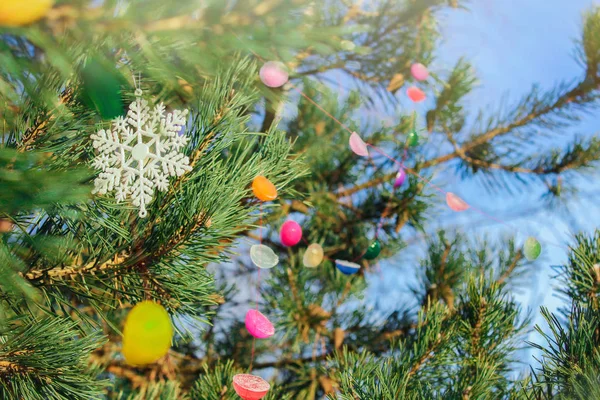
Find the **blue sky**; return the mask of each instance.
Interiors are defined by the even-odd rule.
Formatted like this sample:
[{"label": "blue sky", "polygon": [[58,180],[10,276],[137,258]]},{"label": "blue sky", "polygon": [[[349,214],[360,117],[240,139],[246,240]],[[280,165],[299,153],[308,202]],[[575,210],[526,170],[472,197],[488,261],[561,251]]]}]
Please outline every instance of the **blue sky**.
[{"label": "blue sky", "polygon": [[[534,83],[548,90],[560,81],[578,79],[584,71],[574,58],[575,45],[581,34],[583,12],[599,2],[590,0],[483,0],[469,3],[469,11],[449,11],[440,16],[443,41],[439,48],[438,57],[430,69],[438,71],[449,71],[459,57],[463,56],[473,64],[479,79],[477,89],[467,97],[467,106],[474,111],[490,106],[496,110],[504,96],[511,104],[527,93]],[[598,193],[592,180],[577,179],[578,188],[582,193],[581,198],[558,210],[546,211],[540,196],[543,190],[512,194],[502,192],[491,194],[484,189],[478,179],[462,181],[450,170],[443,173],[443,188],[458,193],[470,203],[499,219],[509,221],[510,227],[484,220],[481,225],[482,216],[476,213],[446,214],[440,220],[439,227],[458,224],[468,227],[467,231],[474,237],[502,237],[516,232],[516,238],[523,242],[528,235],[536,236],[543,244],[543,255],[535,265],[527,288],[518,293],[517,299],[536,316],[533,322],[545,325],[539,316],[539,306],[544,305],[554,310],[562,304],[555,291],[557,283],[550,265],[565,263],[567,250],[563,246],[571,242],[574,233],[580,231],[591,232],[596,226],[592,223],[599,220],[600,213],[596,200]],[[381,306],[396,306],[405,299],[405,289],[418,265],[414,259],[403,253],[383,264],[383,274],[371,276],[370,300]],[[574,134],[594,135],[600,133],[600,114],[588,116],[579,124],[559,133],[570,138]],[[534,363],[532,351],[526,351],[520,357],[524,363]],[[537,209],[537,212],[527,212],[518,218],[514,218],[515,211]],[[422,116],[429,107],[425,104],[416,108]],[[528,340],[541,341],[537,334],[531,334]],[[380,293],[386,293],[384,301]]]}]

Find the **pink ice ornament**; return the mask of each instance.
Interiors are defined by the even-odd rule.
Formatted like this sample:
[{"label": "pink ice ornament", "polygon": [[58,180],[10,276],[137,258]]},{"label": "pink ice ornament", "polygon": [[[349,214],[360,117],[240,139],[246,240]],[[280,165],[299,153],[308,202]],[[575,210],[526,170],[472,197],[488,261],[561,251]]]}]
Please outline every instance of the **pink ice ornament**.
[{"label": "pink ice ornament", "polygon": [[289,247],[296,245],[300,241],[302,237],[302,231],[301,226],[296,222],[291,220],[287,220],[282,226],[280,232],[280,240],[283,245]]},{"label": "pink ice ornament", "polygon": [[470,207],[466,202],[456,195],[450,192],[449,191],[446,195],[446,200],[448,207],[454,211],[459,212],[464,211],[470,208]]},{"label": "pink ice ornament", "polygon": [[420,63],[416,63],[411,66],[411,73],[414,79],[418,81],[423,81],[427,79],[429,75],[428,69],[422,64]]},{"label": "pink ice ornament", "polygon": [[350,147],[353,152],[359,156],[368,157],[369,153],[368,154],[368,149],[366,144],[359,135],[355,132],[353,132],[350,137],[349,142]]},{"label": "pink ice ornament", "polygon": [[261,377],[249,374],[238,374],[233,377],[233,385],[235,392],[239,395],[242,400],[259,400],[266,396],[270,388],[270,384],[263,379]]},{"label": "pink ice ornament", "polygon": [[424,101],[426,97],[425,93],[422,90],[415,86],[413,86],[407,89],[407,95],[413,102],[418,103]]},{"label": "pink ice ornament", "polygon": [[255,309],[249,309],[245,317],[245,325],[249,333],[254,337],[258,339],[264,339],[274,335],[275,332],[273,324],[262,313]]},{"label": "pink ice ornament", "polygon": [[405,181],[406,177],[406,173],[403,168],[400,168],[397,174],[396,175],[393,187],[396,189],[403,185],[403,184]]},{"label": "pink ice ornament", "polygon": [[274,88],[280,87],[284,85],[289,79],[289,75],[285,66],[283,63],[276,61],[269,61],[264,64],[261,68],[259,72],[260,79],[266,86]]}]

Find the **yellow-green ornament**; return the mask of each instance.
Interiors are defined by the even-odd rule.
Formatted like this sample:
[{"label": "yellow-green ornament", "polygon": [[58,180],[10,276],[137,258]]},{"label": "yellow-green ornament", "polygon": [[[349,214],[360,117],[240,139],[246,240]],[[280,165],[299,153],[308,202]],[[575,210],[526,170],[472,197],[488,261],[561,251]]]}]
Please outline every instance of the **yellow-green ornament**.
[{"label": "yellow-green ornament", "polygon": [[418,145],[419,143],[419,137],[418,133],[414,130],[412,130],[408,135],[407,139],[407,143],[410,147],[414,147]]},{"label": "yellow-green ornament", "polygon": [[376,239],[371,243],[363,257],[368,260],[372,260],[376,258],[380,254],[381,250],[381,246],[380,242]]},{"label": "yellow-green ornament", "polygon": [[541,245],[538,240],[533,237],[526,238],[524,245],[524,254],[527,260],[532,261],[538,258],[541,253]]},{"label": "yellow-green ornament", "polygon": [[170,317],[164,307],[157,303],[152,301],[142,301],[133,307],[127,316],[123,330],[122,351],[124,357],[127,363],[133,366],[141,366],[153,363],[163,357],[168,351],[171,345],[173,333],[173,329]]}]

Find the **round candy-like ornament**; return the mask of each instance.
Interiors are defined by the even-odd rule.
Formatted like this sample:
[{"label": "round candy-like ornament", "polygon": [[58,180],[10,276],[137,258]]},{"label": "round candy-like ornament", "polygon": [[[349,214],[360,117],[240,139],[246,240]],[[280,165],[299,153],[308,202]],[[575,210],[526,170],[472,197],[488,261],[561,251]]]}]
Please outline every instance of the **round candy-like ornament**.
[{"label": "round candy-like ornament", "polygon": [[302,236],[302,231],[301,226],[296,222],[291,220],[287,220],[282,226],[280,232],[280,237],[281,243],[285,246],[290,247],[295,245],[301,240]]},{"label": "round candy-like ornament", "polygon": [[288,81],[289,77],[286,66],[282,63],[277,61],[269,61],[264,64],[259,71],[259,75],[262,82],[267,86],[273,88],[281,87]]},{"label": "round candy-like ornament", "polygon": [[48,13],[54,2],[54,0],[0,0],[0,26],[16,27],[28,25],[41,19]]},{"label": "round candy-like ornament", "polygon": [[346,275],[351,275],[357,273],[360,269],[360,265],[349,261],[343,260],[335,260],[335,264],[339,271]]},{"label": "round candy-like ornament", "polygon": [[310,268],[314,268],[318,266],[322,261],[324,257],[324,252],[322,246],[316,243],[312,243],[314,244],[309,245],[306,250],[303,257],[303,263],[305,267]]},{"label": "round candy-like ornament", "polygon": [[426,97],[425,93],[422,90],[415,86],[411,87],[407,89],[407,94],[410,99],[411,100],[416,103],[418,103],[424,101]]},{"label": "round candy-like ornament", "polygon": [[396,175],[393,187],[396,189],[403,185],[403,184],[405,181],[406,177],[406,173],[403,168],[400,168],[397,174]]},{"label": "round candy-like ornament", "polygon": [[269,269],[274,267],[279,263],[279,258],[273,250],[267,246],[262,244],[261,244],[251,246],[250,251],[250,257],[252,261],[258,268],[265,269]]},{"label": "round candy-like ornament", "polygon": [[448,192],[446,195],[446,200],[448,207],[454,211],[459,212],[467,210],[470,207],[466,202],[456,195],[454,193]]},{"label": "round candy-like ornament", "polygon": [[411,73],[414,79],[418,81],[422,81],[427,79],[429,75],[428,69],[422,64],[420,63],[416,63],[411,66]]},{"label": "round candy-like ornament", "polygon": [[526,238],[524,245],[524,254],[528,261],[532,261],[536,260],[540,256],[541,252],[541,245],[537,239],[533,237]]},{"label": "round candy-like ornament", "polygon": [[265,202],[275,200],[277,197],[277,190],[273,183],[265,177],[260,175],[255,177],[252,183],[252,189],[255,196],[260,200]]},{"label": "round candy-like ornament", "polygon": [[173,334],[173,329],[170,317],[164,307],[157,303],[152,301],[142,301],[134,306],[127,316],[123,330],[122,351],[124,357],[127,363],[134,366],[142,366],[155,362],[166,354],[170,348]]},{"label": "round candy-like ornament", "polygon": [[379,255],[381,251],[381,245],[379,241],[380,240],[375,239],[370,245],[367,249],[366,253],[364,254],[364,258],[368,260],[372,260],[379,256]]},{"label": "round candy-like ornament", "polygon": [[267,317],[257,310],[251,308],[247,313],[245,317],[245,325],[249,333],[254,337],[258,339],[264,339],[274,335],[275,332],[273,324],[269,321]]},{"label": "round candy-like ornament", "polygon": [[233,385],[236,392],[241,398],[243,400],[259,400],[266,396],[270,388],[270,384],[263,379],[257,376],[249,374],[238,374],[233,377]]}]

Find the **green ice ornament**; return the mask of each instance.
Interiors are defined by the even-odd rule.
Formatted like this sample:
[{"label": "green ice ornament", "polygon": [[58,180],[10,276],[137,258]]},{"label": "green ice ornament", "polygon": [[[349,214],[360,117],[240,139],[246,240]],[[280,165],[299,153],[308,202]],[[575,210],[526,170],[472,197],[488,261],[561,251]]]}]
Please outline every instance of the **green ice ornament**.
[{"label": "green ice ornament", "polygon": [[414,130],[412,130],[408,135],[407,142],[408,146],[413,147],[417,146],[419,143],[419,137],[418,133]]},{"label": "green ice ornament", "polygon": [[528,237],[530,238],[527,238],[524,244],[524,254],[527,260],[532,261],[533,261],[538,258],[541,253],[541,246],[537,239],[533,237]]},{"label": "green ice ornament", "polygon": [[364,256],[364,258],[368,260],[372,260],[376,258],[380,254],[381,250],[381,246],[380,242],[376,239],[371,243],[366,252]]}]

